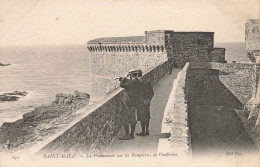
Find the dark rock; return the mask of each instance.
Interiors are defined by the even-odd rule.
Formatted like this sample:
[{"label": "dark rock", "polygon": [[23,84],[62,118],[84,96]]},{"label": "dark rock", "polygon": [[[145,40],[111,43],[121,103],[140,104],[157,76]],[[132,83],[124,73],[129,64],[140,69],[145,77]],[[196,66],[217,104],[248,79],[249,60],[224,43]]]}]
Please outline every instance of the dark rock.
[{"label": "dark rock", "polygon": [[74,91],[74,95],[76,98],[85,99],[89,99],[90,97],[90,95],[88,94],[76,91]]},{"label": "dark rock", "polygon": [[4,93],[0,95],[0,102],[11,101],[16,101],[22,96],[26,96],[28,93],[24,91],[25,92],[16,91],[14,92],[8,93]]},{"label": "dark rock", "polygon": [[17,91],[9,93],[4,93],[4,95],[13,95],[26,96],[28,93],[24,91],[23,92]]},{"label": "dark rock", "polygon": [[73,95],[69,94],[63,94],[61,93],[56,95],[56,98],[52,105],[55,106],[60,106],[64,105],[68,107],[69,106],[73,105],[73,104],[75,105],[81,102],[81,101],[85,103],[83,104],[88,104],[89,102],[90,95],[85,93],[80,93],[82,92],[75,91]]},{"label": "dark rock", "polygon": [[4,67],[2,66],[8,66],[12,64],[7,63],[9,64],[6,64],[0,63],[0,66]]},{"label": "dark rock", "polygon": [[0,102],[9,101],[16,101],[20,98],[16,96],[0,95],[0,96]]}]

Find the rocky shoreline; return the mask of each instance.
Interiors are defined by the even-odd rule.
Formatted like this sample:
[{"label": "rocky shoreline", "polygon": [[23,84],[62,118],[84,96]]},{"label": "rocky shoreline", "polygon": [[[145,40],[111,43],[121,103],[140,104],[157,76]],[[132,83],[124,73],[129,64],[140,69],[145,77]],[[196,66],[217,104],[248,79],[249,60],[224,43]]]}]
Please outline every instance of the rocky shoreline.
[{"label": "rocky shoreline", "polygon": [[22,92],[18,91],[14,91],[16,92],[6,93],[0,94],[0,102],[12,101],[16,101],[21,97],[23,97],[27,95],[28,93],[24,91]]},{"label": "rocky shoreline", "polygon": [[5,122],[0,128],[0,151],[6,150],[10,150],[10,151],[19,149],[25,147],[25,145],[32,142],[44,140],[44,136],[51,134],[53,130],[58,128],[62,124],[67,121],[68,122],[73,117],[73,113],[89,104],[90,95],[76,91],[72,94],[74,95],[68,94],[57,94],[55,101],[52,102],[52,105],[47,106],[43,106],[35,108],[32,112],[27,113],[23,115],[23,119],[20,119],[14,122],[8,123],[10,122]]}]

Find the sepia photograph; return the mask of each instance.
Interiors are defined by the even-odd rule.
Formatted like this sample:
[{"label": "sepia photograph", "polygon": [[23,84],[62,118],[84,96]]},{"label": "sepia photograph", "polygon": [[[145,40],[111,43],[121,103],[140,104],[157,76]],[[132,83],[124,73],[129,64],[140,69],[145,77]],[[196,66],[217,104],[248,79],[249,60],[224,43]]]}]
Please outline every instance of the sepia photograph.
[{"label": "sepia photograph", "polygon": [[120,166],[155,166],[206,167],[210,166],[247,167],[260,167],[260,11],[260,0],[89,0],[0,0],[0,167],[41,167]]}]

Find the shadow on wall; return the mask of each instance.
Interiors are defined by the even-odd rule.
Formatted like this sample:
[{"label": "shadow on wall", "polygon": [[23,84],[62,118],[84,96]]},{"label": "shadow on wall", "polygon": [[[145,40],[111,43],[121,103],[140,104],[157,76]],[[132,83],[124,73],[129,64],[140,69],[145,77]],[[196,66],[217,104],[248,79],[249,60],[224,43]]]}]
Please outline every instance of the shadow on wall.
[{"label": "shadow on wall", "polygon": [[206,63],[202,66],[192,64],[187,71],[185,86],[185,91],[188,107],[188,116],[191,138],[192,155],[209,154],[215,154],[219,153],[225,155],[229,150],[245,153],[253,151],[257,151],[257,149],[253,142],[243,127],[234,109],[242,109],[243,105],[219,79],[220,70],[210,69]]},{"label": "shadow on wall", "polygon": [[187,80],[185,84],[186,90],[186,96],[188,104],[188,107],[195,107],[200,105],[223,106],[229,107],[231,108],[242,109],[243,105],[233,94],[219,79],[220,71],[214,69],[210,69],[210,65],[205,64],[202,66],[198,66],[200,65],[193,64],[188,68],[187,73]]}]

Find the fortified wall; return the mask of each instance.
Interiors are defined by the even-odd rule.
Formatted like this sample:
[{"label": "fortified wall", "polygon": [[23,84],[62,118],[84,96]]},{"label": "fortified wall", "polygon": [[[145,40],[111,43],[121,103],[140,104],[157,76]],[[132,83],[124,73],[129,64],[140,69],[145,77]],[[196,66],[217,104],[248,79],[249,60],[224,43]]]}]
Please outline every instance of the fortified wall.
[{"label": "fortified wall", "polygon": [[240,112],[240,118],[242,121],[245,128],[248,132],[255,140],[258,144],[258,147],[260,147],[260,131],[259,133],[260,115],[259,111],[260,109],[260,84],[259,86],[260,80],[259,74],[260,72],[260,20],[258,19],[250,19],[246,22],[245,27],[245,37],[247,56],[250,58],[254,65],[254,72],[252,77],[256,80],[255,81],[252,86],[253,90],[252,91],[251,97],[245,106],[243,112]]},{"label": "fortified wall", "polygon": [[246,49],[248,57],[250,58],[252,62],[260,62],[260,20],[258,19],[248,19],[248,20],[245,25],[245,35]]},{"label": "fortified wall", "polygon": [[[252,120],[248,120],[248,113],[244,112],[244,107],[250,99],[253,92],[256,81],[255,74],[255,64],[218,63],[210,62],[211,63],[195,64],[190,63],[189,67],[187,70],[185,86],[185,92],[188,110],[189,129],[191,133],[191,145],[192,153],[195,154],[201,151],[200,149],[205,150],[209,147],[213,150],[223,151],[224,150],[231,145],[225,144],[232,140],[241,143],[235,148],[243,150],[255,148],[255,146],[260,147],[260,140],[259,127],[255,127],[256,119]],[[218,130],[220,129],[225,129],[225,131]],[[237,138],[233,136],[242,136]]]},{"label": "fortified wall", "polygon": [[207,105],[205,104],[218,106],[221,105],[232,106],[233,108],[242,109],[244,105],[248,102],[251,97],[253,90],[253,86],[256,82],[256,78],[254,77],[255,71],[255,64],[240,64],[226,63],[222,63],[208,62],[210,63],[196,64],[190,64],[188,71],[187,79],[189,80],[191,85],[187,86],[191,89],[189,92],[193,98],[188,100],[191,105],[196,104]]},{"label": "fortified wall", "polygon": [[[143,36],[136,36],[132,37],[108,38],[100,38],[92,40],[88,42],[88,48],[90,52],[92,60],[92,95],[104,95],[112,91],[117,88],[119,84],[118,80],[114,80],[114,78],[119,77],[123,77],[132,69],[140,69],[145,72],[154,67],[166,61],[167,57],[163,41],[153,41],[153,39],[148,38],[148,39]],[[149,45],[146,45],[148,40]]]},{"label": "fortified wall", "polygon": [[118,37],[106,38],[100,38],[92,40],[87,43],[92,60],[92,91],[91,95],[104,95],[114,90],[119,85],[117,80],[113,79],[121,76],[126,76],[127,72],[133,68],[140,69],[145,72],[154,67],[166,61],[171,58],[175,61],[178,67],[183,67],[186,62],[225,62],[225,48],[213,48],[214,44],[214,32],[178,32],[167,30],[157,30],[155,31],[145,31],[145,36]]}]

